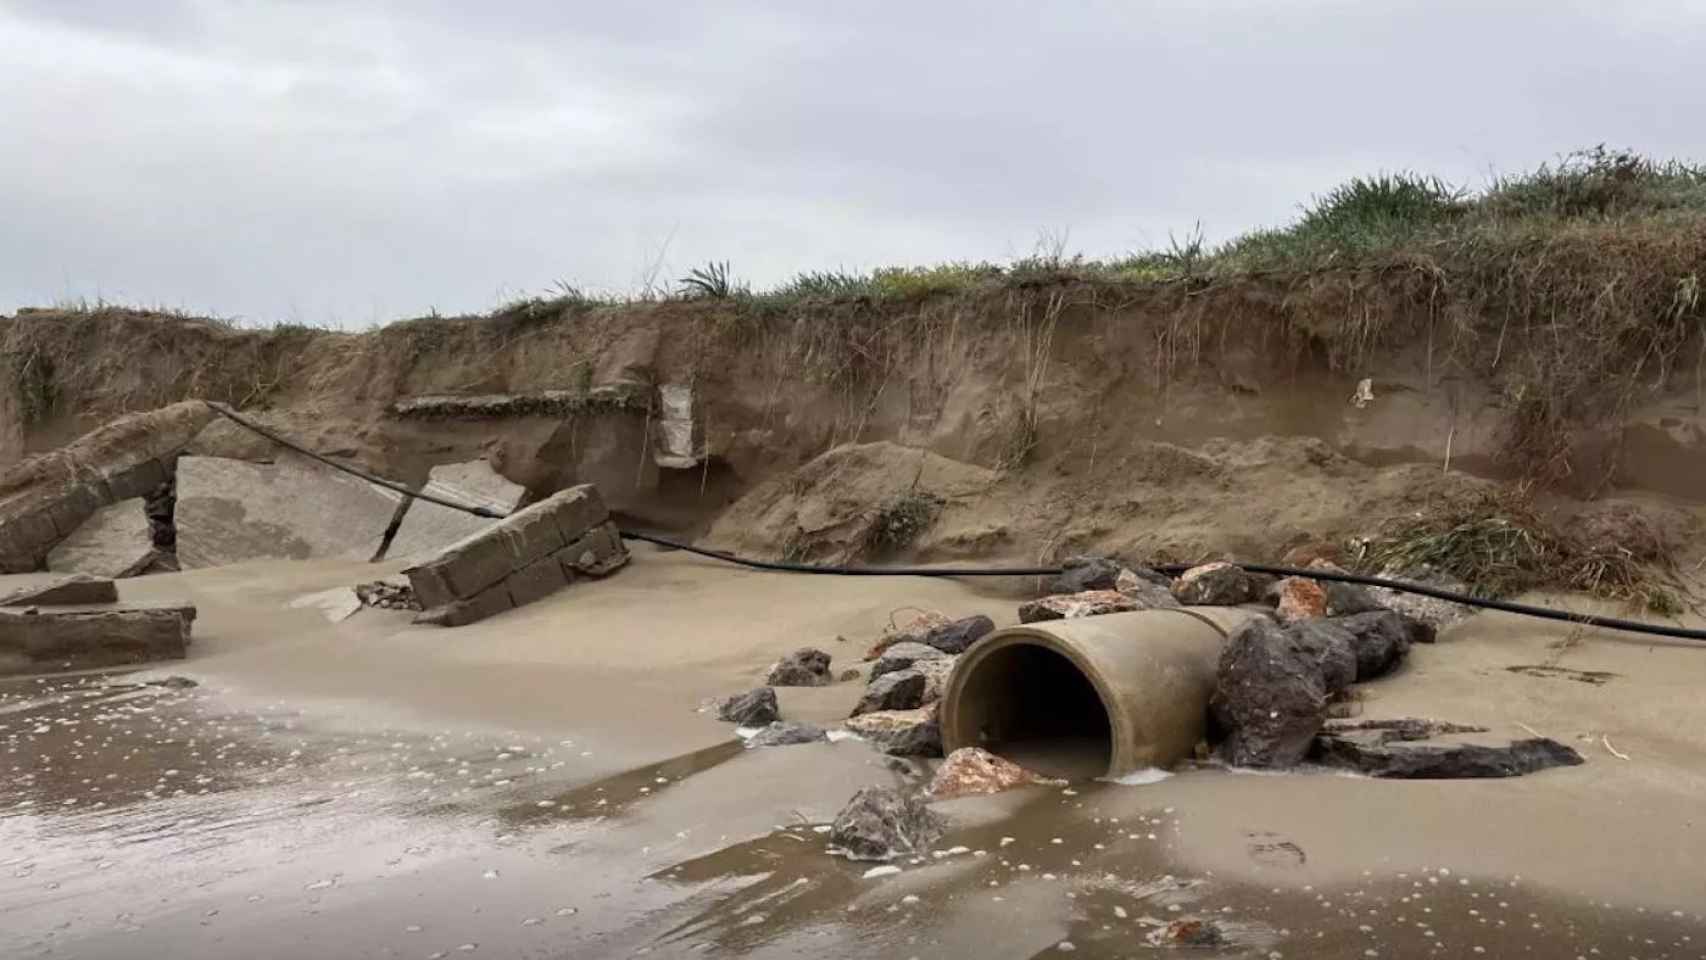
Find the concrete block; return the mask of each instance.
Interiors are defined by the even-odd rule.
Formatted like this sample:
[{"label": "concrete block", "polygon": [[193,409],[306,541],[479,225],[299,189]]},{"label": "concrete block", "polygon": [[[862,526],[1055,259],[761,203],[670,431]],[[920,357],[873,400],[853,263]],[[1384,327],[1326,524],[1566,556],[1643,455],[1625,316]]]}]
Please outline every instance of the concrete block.
[{"label": "concrete block", "polygon": [[81,525],[49,552],[47,562],[49,570],[58,573],[79,573],[108,578],[122,578],[136,575],[149,566],[156,554],[144,500],[130,499],[98,509]]},{"label": "concrete block", "polygon": [[550,511],[530,507],[502,521],[496,529],[506,540],[515,559],[517,569],[563,549],[567,541],[560,529],[555,515]]},{"label": "concrete block", "polygon": [[604,576],[625,565],[629,557],[614,523],[606,521],[590,530],[557,554],[557,558],[570,575]]},{"label": "concrete block", "polygon": [[468,599],[455,601],[449,604],[429,609],[416,618],[415,623],[427,623],[453,627],[465,625],[485,619],[511,609],[513,605],[507,585],[500,582]]},{"label": "concrete block", "polygon": [[0,672],[14,672],[111,666],[163,659],[181,659],[186,655],[196,608],[184,605],[128,605],[102,608],[0,608]]},{"label": "concrete block", "polygon": [[82,573],[43,579],[25,587],[0,595],[0,607],[18,607],[40,605],[86,605],[115,603],[118,598],[116,588],[111,579],[93,577]]},{"label": "concrete block", "polygon": [[147,459],[135,464],[110,471],[103,476],[109,493],[108,502],[146,496],[166,482],[168,473],[164,465],[156,459]]},{"label": "concrete block", "polygon": [[597,488],[590,484],[583,484],[560,491],[531,508],[546,510],[555,518],[565,545],[574,542],[592,528],[608,519],[609,512]]},{"label": "concrete block", "polygon": [[67,483],[60,494],[47,506],[47,511],[60,537],[68,537],[81,527],[88,519],[107,503],[101,492],[86,483]]},{"label": "concrete block", "polygon": [[447,594],[452,599],[466,599],[501,581],[517,568],[517,563],[508,539],[495,527],[465,538],[430,560],[405,570],[424,607],[442,606],[442,597]]},{"label": "concrete block", "polygon": [[[414,500],[410,504],[387,553],[390,558],[418,558],[440,550],[498,522],[422,500]],[[455,502],[487,508],[503,516],[515,512],[526,496],[526,489],[502,477],[483,460],[433,466],[422,492]]]},{"label": "concrete block", "polygon": [[567,586],[569,581],[559,560],[553,556],[546,556],[513,573],[506,581],[513,605],[519,607],[539,600]]},{"label": "concrete block", "polygon": [[213,457],[181,457],[178,462],[176,519],[178,556],[184,569],[210,567],[257,559],[370,558],[377,552],[402,494],[369,483],[296,454],[283,454],[275,464],[259,464]]}]

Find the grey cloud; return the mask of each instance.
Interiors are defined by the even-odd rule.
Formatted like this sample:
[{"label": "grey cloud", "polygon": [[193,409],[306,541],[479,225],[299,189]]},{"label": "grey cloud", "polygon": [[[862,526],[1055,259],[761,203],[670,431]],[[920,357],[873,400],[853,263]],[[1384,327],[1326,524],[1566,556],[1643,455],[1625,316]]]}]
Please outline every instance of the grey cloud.
[{"label": "grey cloud", "polygon": [[1290,218],[1296,203],[1357,172],[1416,167],[1468,182],[1601,140],[1667,155],[1706,156],[1693,118],[1706,104],[1689,44],[1706,19],[1696,3],[1267,2],[1019,4],[592,3],[314,0],[268,3],[0,2],[0,59],[8,63],[0,126],[0,310],[70,296],[102,296],[245,316],[356,324],[429,310],[473,310],[561,279],[600,289],[630,290],[668,239],[669,276],[707,258],[731,259],[740,275],[768,284],[801,270],[1024,255],[1046,230],[1093,255],[1119,254],[1201,224],[1212,238]]}]

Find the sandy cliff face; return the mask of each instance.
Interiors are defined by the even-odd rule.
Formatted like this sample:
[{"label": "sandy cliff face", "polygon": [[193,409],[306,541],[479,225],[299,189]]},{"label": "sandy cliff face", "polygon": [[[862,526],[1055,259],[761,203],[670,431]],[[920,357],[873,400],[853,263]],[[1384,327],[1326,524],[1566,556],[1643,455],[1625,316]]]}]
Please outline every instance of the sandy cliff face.
[{"label": "sandy cliff face", "polygon": [[[1536,381],[1521,336],[1502,333],[1496,352],[1413,290],[1371,281],[1359,301],[1323,300],[1254,283],[1199,290],[1114,291],[1068,285],[896,303],[834,303],[760,309],[725,300],[606,306],[534,304],[482,318],[412,320],[365,333],[233,330],[212,323],[126,311],[26,312],[0,324],[12,389],[0,391],[0,466],[55,447],[119,414],[199,396],[230,403],[305,444],[406,482],[422,483],[430,466],[480,457],[537,496],[576,482],[597,481],[616,513],[632,522],[710,535],[711,542],[764,554],[846,558],[885,550],[871,523],[894,509],[913,510],[923,522],[904,546],[910,555],[1040,557],[1096,547],[1186,556],[1219,551],[1273,555],[1301,542],[1345,537],[1374,522],[1495,481],[1535,478],[1573,499],[1609,495],[1665,499],[1685,515],[1706,501],[1706,427],[1693,368],[1579,398],[1539,442],[1525,412]],[[202,432],[187,452],[255,459],[270,457],[267,443],[222,421]]]}]

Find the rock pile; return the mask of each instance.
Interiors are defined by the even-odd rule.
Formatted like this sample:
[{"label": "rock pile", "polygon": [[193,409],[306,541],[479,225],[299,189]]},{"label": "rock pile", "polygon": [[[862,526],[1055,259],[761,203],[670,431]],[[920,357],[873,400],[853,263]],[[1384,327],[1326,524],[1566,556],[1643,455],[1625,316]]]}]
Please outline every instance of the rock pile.
[{"label": "rock pile", "polygon": [[357,585],[354,589],[363,606],[385,609],[418,611],[422,609],[414,593],[412,586],[405,580],[401,582],[386,580],[380,580]]}]

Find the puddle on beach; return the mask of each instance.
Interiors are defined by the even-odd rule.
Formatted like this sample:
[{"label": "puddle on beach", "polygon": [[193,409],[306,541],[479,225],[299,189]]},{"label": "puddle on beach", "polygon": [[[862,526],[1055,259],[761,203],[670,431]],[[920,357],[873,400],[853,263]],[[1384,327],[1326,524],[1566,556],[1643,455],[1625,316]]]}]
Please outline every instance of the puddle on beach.
[{"label": "puddle on beach", "polygon": [[[347,732],[284,705],[241,710],[207,688],[141,683],[118,674],[0,682],[0,956],[500,957],[761,956],[1140,956],[1169,931],[1188,929],[1220,942],[1193,948],[1188,956],[1293,957],[1527,956],[1538,957],[1706,957],[1702,917],[1558,899],[1515,878],[1462,877],[1439,870],[1374,875],[1335,890],[1237,884],[1182,873],[1171,852],[1181,816],[1148,800],[1147,787],[1093,782],[1008,795],[994,814],[982,799],[947,807],[955,826],[932,854],[895,861],[898,873],[867,878],[871,866],[826,855],[826,824],[794,814],[788,783],[868,760],[869,746],[855,741],[747,752],[737,739],[609,776],[578,776],[596,743],[464,730]],[[1308,855],[1285,837],[1250,831],[1249,854],[1279,879]],[[752,789],[737,801],[778,825],[719,838],[733,780]],[[871,763],[871,783],[890,775]]]}]

